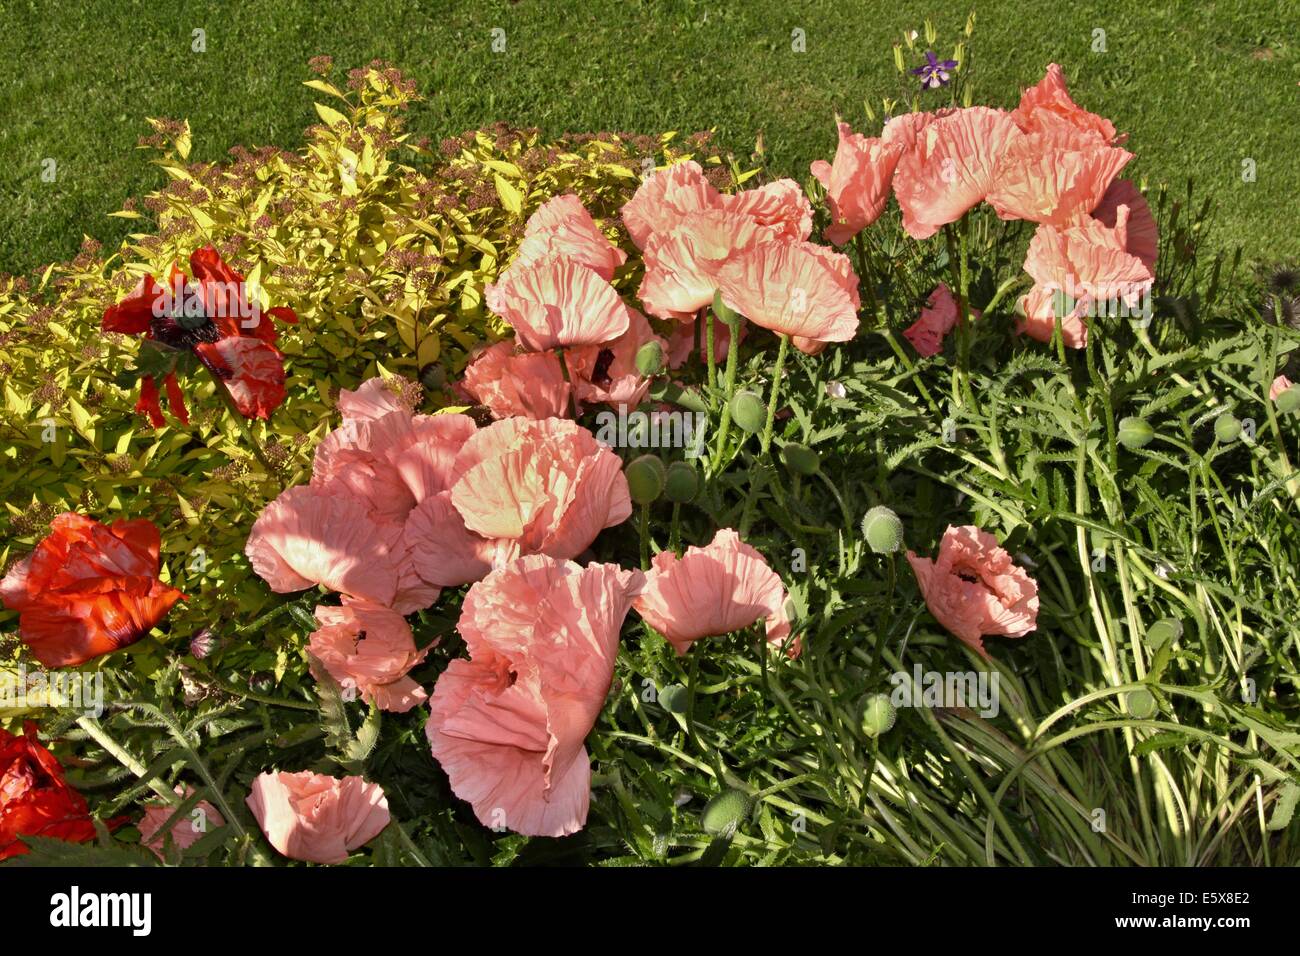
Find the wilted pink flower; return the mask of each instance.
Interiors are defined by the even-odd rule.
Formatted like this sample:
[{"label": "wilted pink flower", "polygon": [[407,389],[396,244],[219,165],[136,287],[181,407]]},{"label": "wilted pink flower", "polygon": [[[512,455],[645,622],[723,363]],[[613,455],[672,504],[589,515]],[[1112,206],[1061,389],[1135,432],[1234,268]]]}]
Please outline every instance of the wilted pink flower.
[{"label": "wilted pink flower", "polygon": [[391,821],[384,789],[357,776],[337,778],[304,771],[296,773],[267,771],[254,779],[246,802],[270,844],[281,854],[291,859],[326,864],[338,864],[346,861],[348,854],[374,839]]},{"label": "wilted pink flower", "polygon": [[628,233],[637,247],[643,250],[653,235],[665,233],[687,213],[721,206],[721,194],[707,181],[700,166],[693,161],[685,161],[657,171],[646,177],[630,200],[623,206],[621,214]]},{"label": "wilted pink flower", "polygon": [[[780,579],[757,550],[740,541],[739,535],[731,529],[721,529],[708,546],[688,548],[681,558],[668,549],[656,555],[643,587],[633,604],[640,615],[672,644],[679,654],[685,654],[692,642],[708,636],[720,636],[749,627],[764,618],[768,643],[781,647],[790,635],[791,626],[784,607],[787,595]],[[796,656],[799,649],[797,640],[789,645],[790,656]]]},{"label": "wilted pink flower", "polygon": [[537,209],[526,223],[524,237],[520,244],[510,269],[518,269],[551,257],[559,258],[586,266],[606,280],[611,280],[615,272],[626,260],[626,253],[616,247],[600,230],[577,196],[572,193],[553,197]]},{"label": "wilted pink flower", "polygon": [[428,650],[417,650],[411,629],[402,615],[386,607],[362,601],[346,600],[342,606],[317,606],[314,615],[321,626],[310,635],[308,651],[341,687],[354,689],[366,703],[372,703],[381,710],[403,713],[424,702],[428,695],[407,673],[423,660]]},{"label": "wilted pink flower", "polygon": [[[918,319],[902,333],[920,354],[928,357],[940,354],[945,337],[956,326],[959,316],[959,304],[946,283],[940,283],[930,294]],[[978,318],[981,314],[979,310],[971,309],[971,318]]]},{"label": "wilted pink flower", "polygon": [[560,347],[606,344],[627,330],[626,308],[613,287],[599,273],[577,262],[551,257],[520,268],[512,266],[497,284],[488,284],[484,298],[490,309],[510,323],[522,344],[535,352]]},{"label": "wilted pink flower", "polygon": [[444,770],[456,795],[470,803],[482,824],[531,836],[565,836],[584,827],[589,807],[591,768],[584,742],[604,704],[612,678],[621,626],[641,580],[640,572],[623,570],[614,565],[591,564],[586,567],[536,554],[500,568],[468,590],[458,625],[471,659],[452,661],[434,686],[426,732],[433,754]]},{"label": "wilted pink flower", "polygon": [[745,216],[758,225],[771,228],[776,237],[793,241],[807,240],[811,234],[812,220],[812,208],[800,185],[789,178],[774,181],[755,189],[741,190],[733,194],[723,194],[720,199],[721,209]]},{"label": "wilted pink flower", "polygon": [[1006,112],[983,107],[972,107],[931,115],[910,114],[890,120],[882,137],[886,143],[903,142],[906,147],[895,168],[893,187],[902,212],[905,231],[915,239],[926,239],[982,202],[993,187],[998,163],[1011,144],[1023,135]]},{"label": "wilted pink flower", "polygon": [[853,338],[858,326],[857,310],[858,304],[857,279],[847,258],[821,246],[805,242],[772,241],[758,245],[741,254],[723,269],[720,279],[720,290],[726,303],[755,324],[776,332],[821,341],[847,341]]},{"label": "wilted pink flower", "polygon": [[907,558],[914,571],[922,594],[931,613],[943,627],[984,656],[988,657],[982,638],[991,635],[1022,637],[1035,629],[1039,604],[1037,583],[1012,562],[1010,555],[1000,547],[994,536],[973,526],[949,526],[940,543],[938,557],[932,561],[907,552]]},{"label": "wilted pink flower", "polygon": [[831,222],[824,232],[825,239],[836,245],[843,245],[879,217],[888,202],[895,168],[904,148],[901,142],[888,143],[879,138],[870,139],[853,132],[848,123],[840,122],[838,126],[839,141],[833,164],[818,159],[811,164],[811,173],[826,190]]},{"label": "wilted pink flower", "polygon": [[[225,820],[207,800],[199,800],[192,809],[178,819],[166,833],[162,830],[177,808],[173,806],[148,805],[138,826],[141,844],[149,849],[160,859],[164,859],[168,835],[172,846],[183,851],[192,846],[210,831],[225,826]],[[194,795],[193,787],[175,788],[175,792],[186,801]]]},{"label": "wilted pink flower", "polygon": [[517,416],[540,419],[566,416],[570,409],[570,384],[565,380],[559,357],[553,352],[518,352],[515,341],[507,340],[490,346],[478,353],[465,369],[462,384],[466,392],[477,402],[487,407],[494,417],[499,419]]},{"label": "wilted pink flower", "polygon": [[1112,182],[1096,208],[1092,210],[1092,216],[1108,227],[1114,228],[1117,224],[1119,207],[1124,206],[1128,208],[1126,239],[1126,251],[1138,257],[1153,275],[1157,261],[1159,244],[1157,223],[1145,197],[1130,180],[1117,179]]},{"label": "wilted pink flower", "polygon": [[1095,134],[1106,143],[1122,142],[1124,137],[1117,137],[1114,125],[1107,119],[1082,109],[1070,98],[1061,66],[1053,63],[1048,65],[1044,78],[1035,86],[1025,90],[1018,106],[1010,115],[1019,128],[1028,133],[1054,131],[1064,126],[1078,131]]},{"label": "wilted pink flower", "polygon": [[1087,341],[1087,316],[1120,307],[1136,308],[1154,279],[1141,260],[1127,251],[1127,207],[1121,207],[1115,229],[1109,228],[1096,219],[1087,218],[1082,225],[1062,229],[1040,224],[1030,243],[1024,269],[1035,279],[1035,286],[1020,300],[1025,316],[1017,326],[1017,331],[1044,342],[1051,342],[1057,312],[1061,312],[1062,338],[1066,347],[1083,348]]}]

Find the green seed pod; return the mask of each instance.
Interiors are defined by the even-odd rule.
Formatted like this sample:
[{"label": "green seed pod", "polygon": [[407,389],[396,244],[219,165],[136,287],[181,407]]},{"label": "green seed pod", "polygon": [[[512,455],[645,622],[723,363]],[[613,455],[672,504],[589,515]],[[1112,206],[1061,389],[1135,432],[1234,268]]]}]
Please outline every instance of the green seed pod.
[{"label": "green seed pod", "polygon": [[733,834],[748,818],[752,809],[752,801],[749,795],[741,790],[729,789],[711,799],[702,812],[701,821],[702,827],[706,833],[716,836]]},{"label": "green seed pod", "polygon": [[872,551],[879,554],[892,553],[898,550],[903,542],[904,528],[903,524],[895,512],[884,506],[875,506],[867,512],[862,522],[862,532]]},{"label": "green seed pod", "polygon": [[648,454],[639,457],[628,463],[625,470],[630,496],[635,503],[645,505],[654,502],[663,492],[666,479],[666,470],[664,464],[657,456]]},{"label": "green seed pod", "polygon": [[730,405],[733,419],[740,428],[752,434],[756,434],[764,428],[766,417],[766,407],[761,397],[752,391],[742,390],[733,395]]},{"label": "green seed pod", "polygon": [[1157,705],[1155,697],[1149,690],[1139,689],[1128,693],[1125,698],[1130,714],[1139,719],[1148,719],[1156,713]]},{"label": "green seed pod", "polygon": [[1147,645],[1153,650],[1157,650],[1161,647],[1178,639],[1182,635],[1183,627],[1180,620],[1169,618],[1155,621],[1147,630],[1145,637]]},{"label": "green seed pod", "polygon": [[1300,384],[1291,386],[1281,393],[1276,400],[1276,409],[1279,414],[1289,414],[1300,408]]},{"label": "green seed pod", "polygon": [[712,307],[714,316],[721,322],[730,328],[734,329],[739,323],[741,316],[724,302],[720,290],[715,293]]},{"label": "green seed pod", "polygon": [[658,695],[658,701],[665,711],[676,714],[686,714],[689,697],[689,692],[686,687],[680,684],[672,684],[661,689]]},{"label": "green seed pod", "polygon": [[683,460],[674,462],[667,468],[665,483],[665,495],[669,501],[676,503],[687,503],[693,500],[698,493],[700,484],[699,474],[694,465],[687,461]]},{"label": "green seed pod", "polygon": [[657,374],[663,369],[663,350],[658,341],[652,340],[642,345],[635,354],[634,362],[638,371],[642,376],[649,377]]},{"label": "green seed pod", "polygon": [[889,731],[894,725],[896,721],[896,711],[887,694],[878,693],[868,696],[863,705],[863,710],[861,720],[861,729],[865,736],[873,738],[881,736]]},{"label": "green seed pod", "polygon": [[781,450],[782,459],[787,469],[794,474],[809,476],[815,475],[820,469],[820,460],[816,451],[806,445],[798,443],[787,443]]},{"label": "green seed pod", "polygon": [[1119,423],[1117,437],[1119,442],[1127,448],[1134,449],[1144,447],[1152,441],[1155,435],[1153,427],[1142,417],[1131,416],[1122,419]]},{"label": "green seed pod", "polygon": [[1214,430],[1216,438],[1221,444],[1228,444],[1237,440],[1241,433],[1241,422],[1230,413],[1225,412],[1215,419]]}]

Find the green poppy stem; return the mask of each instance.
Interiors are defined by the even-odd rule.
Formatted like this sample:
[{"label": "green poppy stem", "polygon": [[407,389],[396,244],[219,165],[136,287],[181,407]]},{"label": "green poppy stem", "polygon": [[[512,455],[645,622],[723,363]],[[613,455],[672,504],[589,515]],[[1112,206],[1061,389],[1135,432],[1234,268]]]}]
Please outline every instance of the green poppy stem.
[{"label": "green poppy stem", "polygon": [[787,357],[790,341],[790,335],[780,333],[780,343],[767,410],[766,421],[760,447],[763,454],[767,453],[770,447],[776,411],[778,403],[784,365]]},{"label": "green poppy stem", "polygon": [[730,334],[727,361],[724,376],[724,389],[721,420],[717,442],[714,449],[713,462],[714,469],[719,468],[724,457],[731,424],[731,401],[734,395],[739,351],[739,323],[729,326]]}]

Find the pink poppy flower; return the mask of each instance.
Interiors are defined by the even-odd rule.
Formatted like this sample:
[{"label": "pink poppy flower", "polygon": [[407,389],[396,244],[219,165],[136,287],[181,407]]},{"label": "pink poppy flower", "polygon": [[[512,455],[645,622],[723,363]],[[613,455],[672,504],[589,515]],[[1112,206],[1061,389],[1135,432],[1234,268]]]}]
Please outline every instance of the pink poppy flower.
[{"label": "pink poppy flower", "polygon": [[1025,316],[1017,326],[1017,331],[1044,342],[1051,342],[1057,311],[1061,312],[1063,342],[1069,348],[1083,348],[1087,341],[1087,316],[1124,307],[1135,308],[1151,286],[1153,277],[1141,260],[1127,251],[1127,207],[1121,207],[1115,228],[1109,228],[1096,219],[1086,219],[1083,224],[1065,229],[1040,224],[1030,243],[1024,269],[1035,279],[1035,285],[1020,303]]},{"label": "pink poppy flower", "polygon": [[895,168],[905,148],[901,142],[886,143],[882,138],[870,139],[853,132],[848,123],[839,122],[838,127],[839,140],[833,164],[818,159],[811,164],[810,171],[826,190],[831,222],[823,234],[827,242],[841,246],[879,218],[888,202]]},{"label": "pink poppy flower", "polygon": [[632,240],[639,249],[644,249],[652,236],[665,233],[687,213],[709,208],[718,208],[722,205],[721,195],[706,179],[700,166],[693,161],[684,161],[654,172],[644,179],[634,195],[623,207],[621,213],[623,221]]},{"label": "pink poppy flower", "polygon": [[780,333],[821,341],[847,341],[853,338],[858,326],[857,310],[858,304],[857,279],[846,257],[811,243],[775,241],[752,247],[723,268],[720,278],[720,288],[725,302],[755,324]]},{"label": "pink poppy flower", "polygon": [[604,704],[613,675],[621,627],[642,575],[607,564],[579,565],[535,554],[498,569],[468,590],[458,625],[471,659],[453,661],[439,678],[432,695],[426,732],[433,755],[447,774],[454,793],[471,804],[478,819],[487,826],[533,836],[565,836],[584,827],[589,807],[591,768],[584,742]]},{"label": "pink poppy flower", "polygon": [[1128,210],[1126,241],[1126,251],[1138,257],[1153,275],[1158,255],[1159,241],[1157,224],[1146,198],[1130,180],[1117,179],[1112,182],[1098,205],[1092,211],[1092,217],[1113,229],[1117,223],[1119,207],[1126,206]]},{"label": "pink poppy flower", "polygon": [[254,570],[277,593],[287,593],[318,585],[354,597],[392,606],[398,590],[401,528],[375,522],[363,501],[345,493],[310,485],[289,488],[268,504],[254,523],[244,549]]},{"label": "pink poppy flower", "polygon": [[719,209],[706,209],[685,214],[668,231],[651,236],[645,250],[645,275],[637,294],[650,315],[668,319],[687,319],[711,304],[719,285],[719,274],[724,266],[757,244],[775,238],[774,230],[739,212]]},{"label": "pink poppy flower", "polygon": [[524,237],[519,245],[511,269],[521,268],[551,257],[567,260],[586,266],[608,281],[626,260],[627,254],[613,244],[601,231],[576,195],[564,194],[553,198],[537,209],[526,223]]},{"label": "pink poppy flower", "polygon": [[[668,549],[656,555],[643,587],[633,604],[640,615],[672,644],[679,655],[685,654],[691,643],[705,637],[725,635],[748,627],[765,618],[766,639],[772,646],[781,647],[790,635],[791,625],[784,608],[787,595],[780,579],[757,550],[740,541],[739,535],[731,529],[719,530],[710,544],[704,547],[689,547],[681,558]],[[798,656],[798,641],[791,642],[788,654]]]},{"label": "pink poppy flower", "polygon": [[496,419],[518,416],[536,419],[567,416],[570,410],[570,385],[565,380],[559,357],[553,352],[517,352],[515,341],[507,340],[488,347],[477,354],[464,371],[462,387],[474,401],[486,407]]},{"label": "pink poppy flower", "polygon": [[341,389],[336,401],[336,406],[344,421],[371,420],[379,418],[391,412],[414,412],[398,388],[397,383],[377,376],[363,382],[355,391]]},{"label": "pink poppy flower", "polygon": [[291,859],[324,864],[346,863],[348,854],[374,839],[391,821],[387,800],[382,788],[357,776],[333,777],[304,771],[296,773],[267,771],[254,779],[246,802],[268,841],[280,854]]},{"label": "pink poppy flower", "polygon": [[[173,806],[147,805],[138,826],[141,844],[149,849],[161,860],[165,860],[165,852],[169,836],[171,846],[183,851],[194,845],[209,832],[225,825],[225,820],[212,804],[205,800],[200,800],[194,807],[174,823],[168,832],[162,829],[177,809]],[[193,787],[175,788],[175,792],[187,801],[194,795]]]},{"label": "pink poppy flower", "polygon": [[789,178],[774,181],[755,189],[742,190],[732,194],[721,194],[720,205],[723,210],[744,216],[758,225],[771,228],[777,238],[795,241],[807,240],[811,234],[812,222],[812,208],[800,185]]},{"label": "pink poppy flower", "polygon": [[404,542],[411,556],[412,565],[422,580],[438,587],[455,587],[481,580],[494,568],[519,557],[519,545],[511,538],[486,538],[467,529],[463,518],[453,504],[450,490],[421,501],[409,515],[404,531]]},{"label": "pink poppy flower", "polygon": [[1054,63],[1048,65],[1044,78],[1035,86],[1024,90],[1017,108],[1010,115],[1019,128],[1028,133],[1050,131],[1064,126],[1082,132],[1095,134],[1106,143],[1122,142],[1124,137],[1117,137],[1115,127],[1109,120],[1080,108],[1070,97],[1061,67]]},{"label": "pink poppy flower", "polygon": [[982,638],[991,635],[1022,637],[1035,629],[1039,604],[1037,583],[1012,562],[1010,555],[1000,547],[994,536],[974,526],[949,526],[941,540],[936,560],[920,558],[908,550],[907,558],[914,571],[922,594],[931,613],[944,628],[985,657],[989,657]]},{"label": "pink poppy flower", "polygon": [[1291,388],[1293,384],[1287,376],[1280,375],[1275,378],[1271,384],[1269,394],[1270,400],[1275,402],[1281,394]]},{"label": "pink poppy flower", "polygon": [[[931,357],[940,353],[945,336],[956,326],[959,316],[959,306],[950,288],[944,283],[940,283],[930,294],[919,318],[902,333],[921,356]],[[980,317],[981,311],[972,309],[971,314],[972,319]]]},{"label": "pink poppy flower", "polygon": [[428,695],[407,673],[424,660],[428,650],[417,650],[411,629],[401,614],[381,605],[346,599],[342,607],[318,606],[314,615],[321,626],[310,635],[308,650],[312,656],[341,687],[355,690],[365,702],[386,711],[404,713],[425,701]]},{"label": "pink poppy flower", "polygon": [[667,342],[655,334],[644,316],[639,312],[628,307],[629,326],[625,333],[603,347],[579,347],[568,350],[565,356],[579,405],[600,403],[631,408],[640,404],[650,389],[651,380],[641,375],[635,365],[635,357],[641,347],[652,341],[667,349]]},{"label": "pink poppy flower", "polygon": [[509,419],[480,430],[464,445],[455,465],[459,476],[451,489],[451,500],[469,530],[487,539],[502,538],[516,542],[523,554],[543,553],[558,558],[574,558],[589,546],[601,529],[622,523],[631,515],[631,503],[619,456],[600,444],[587,429],[562,418],[539,420]]},{"label": "pink poppy flower", "polygon": [[511,267],[498,283],[486,286],[485,297],[488,307],[511,324],[522,344],[534,351],[543,351],[559,347],[606,344],[627,330],[627,311],[614,288],[595,271],[584,265],[563,259],[549,258],[521,268]]},{"label": "pink poppy flower", "polygon": [[984,200],[994,185],[998,162],[1015,140],[1023,135],[1005,112],[984,107],[969,107],[926,119],[897,118],[890,123],[883,138],[887,142],[910,142],[896,165],[893,183],[895,195],[902,211],[904,230],[915,239],[928,238]]},{"label": "pink poppy flower", "polygon": [[1109,146],[1096,135],[1042,132],[1025,135],[1011,142],[999,163],[995,180],[987,198],[1001,219],[1020,219],[1063,227],[1076,224],[1097,207],[1117,174],[1134,156],[1125,150]]}]

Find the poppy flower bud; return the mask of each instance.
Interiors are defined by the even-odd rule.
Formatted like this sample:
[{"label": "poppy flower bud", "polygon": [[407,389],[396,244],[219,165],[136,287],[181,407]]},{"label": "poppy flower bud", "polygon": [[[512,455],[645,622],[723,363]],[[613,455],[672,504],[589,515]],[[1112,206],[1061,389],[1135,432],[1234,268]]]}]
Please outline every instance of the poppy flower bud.
[{"label": "poppy flower bud", "polygon": [[663,349],[659,342],[652,340],[642,345],[636,352],[634,360],[638,372],[645,377],[650,377],[659,373],[663,367]]},{"label": "poppy flower bud", "polygon": [[647,454],[630,461],[625,470],[630,496],[636,504],[647,505],[658,499],[663,492],[666,480],[666,470],[664,464],[657,456]]},{"label": "poppy flower bud", "polygon": [[1145,689],[1138,689],[1125,695],[1126,703],[1130,714],[1139,719],[1147,719],[1155,714],[1157,707],[1156,699],[1150,691]]},{"label": "poppy flower bud", "polygon": [[806,476],[812,476],[818,472],[820,465],[819,456],[814,450],[806,445],[798,443],[787,443],[781,450],[782,459],[786,467],[793,473]]},{"label": "poppy flower bud", "polygon": [[687,709],[689,693],[686,687],[680,684],[672,684],[663,688],[658,695],[658,701],[665,711],[676,714],[684,714]]},{"label": "poppy flower bud", "polygon": [[722,323],[733,329],[738,325],[741,317],[738,313],[725,303],[719,290],[714,295],[712,308],[714,316]]},{"label": "poppy flower bud", "polygon": [[1228,444],[1237,440],[1240,436],[1242,430],[1240,421],[1230,413],[1225,412],[1215,419],[1214,430],[1216,438],[1221,444]]},{"label": "poppy flower bud", "polygon": [[216,649],[218,641],[211,628],[205,626],[190,639],[190,652],[195,659],[201,660],[207,657]]},{"label": "poppy flower bud", "polygon": [[1278,396],[1275,403],[1277,411],[1282,414],[1288,414],[1300,408],[1300,385],[1292,385],[1280,394]]},{"label": "poppy flower bud", "polygon": [[1153,440],[1155,432],[1152,426],[1142,417],[1131,416],[1122,419],[1118,426],[1118,441],[1127,448],[1134,449],[1144,447]]},{"label": "poppy flower bud", "polygon": [[752,809],[752,801],[748,794],[738,789],[729,789],[711,799],[702,812],[701,823],[705,832],[715,836],[722,835],[731,836],[748,817]]},{"label": "poppy flower bud", "polygon": [[861,721],[861,728],[864,735],[873,738],[878,737],[888,732],[894,725],[896,721],[896,711],[888,696],[882,693],[876,693],[867,697],[864,703]]},{"label": "poppy flower bud", "polygon": [[686,503],[692,501],[698,493],[700,482],[698,472],[690,462],[684,461],[673,462],[667,469],[665,483],[665,495],[669,501],[676,503]]},{"label": "poppy flower bud", "polygon": [[884,506],[875,506],[867,512],[862,522],[862,532],[873,552],[881,554],[896,552],[902,544],[904,528],[901,521],[895,512]]},{"label": "poppy flower bud", "polygon": [[1156,650],[1180,638],[1184,629],[1180,620],[1169,618],[1155,621],[1147,630],[1145,637],[1146,643],[1152,650]]},{"label": "poppy flower bud", "polygon": [[733,419],[740,428],[752,434],[756,434],[764,428],[766,414],[766,408],[761,397],[752,391],[742,390],[733,395],[730,405]]}]

